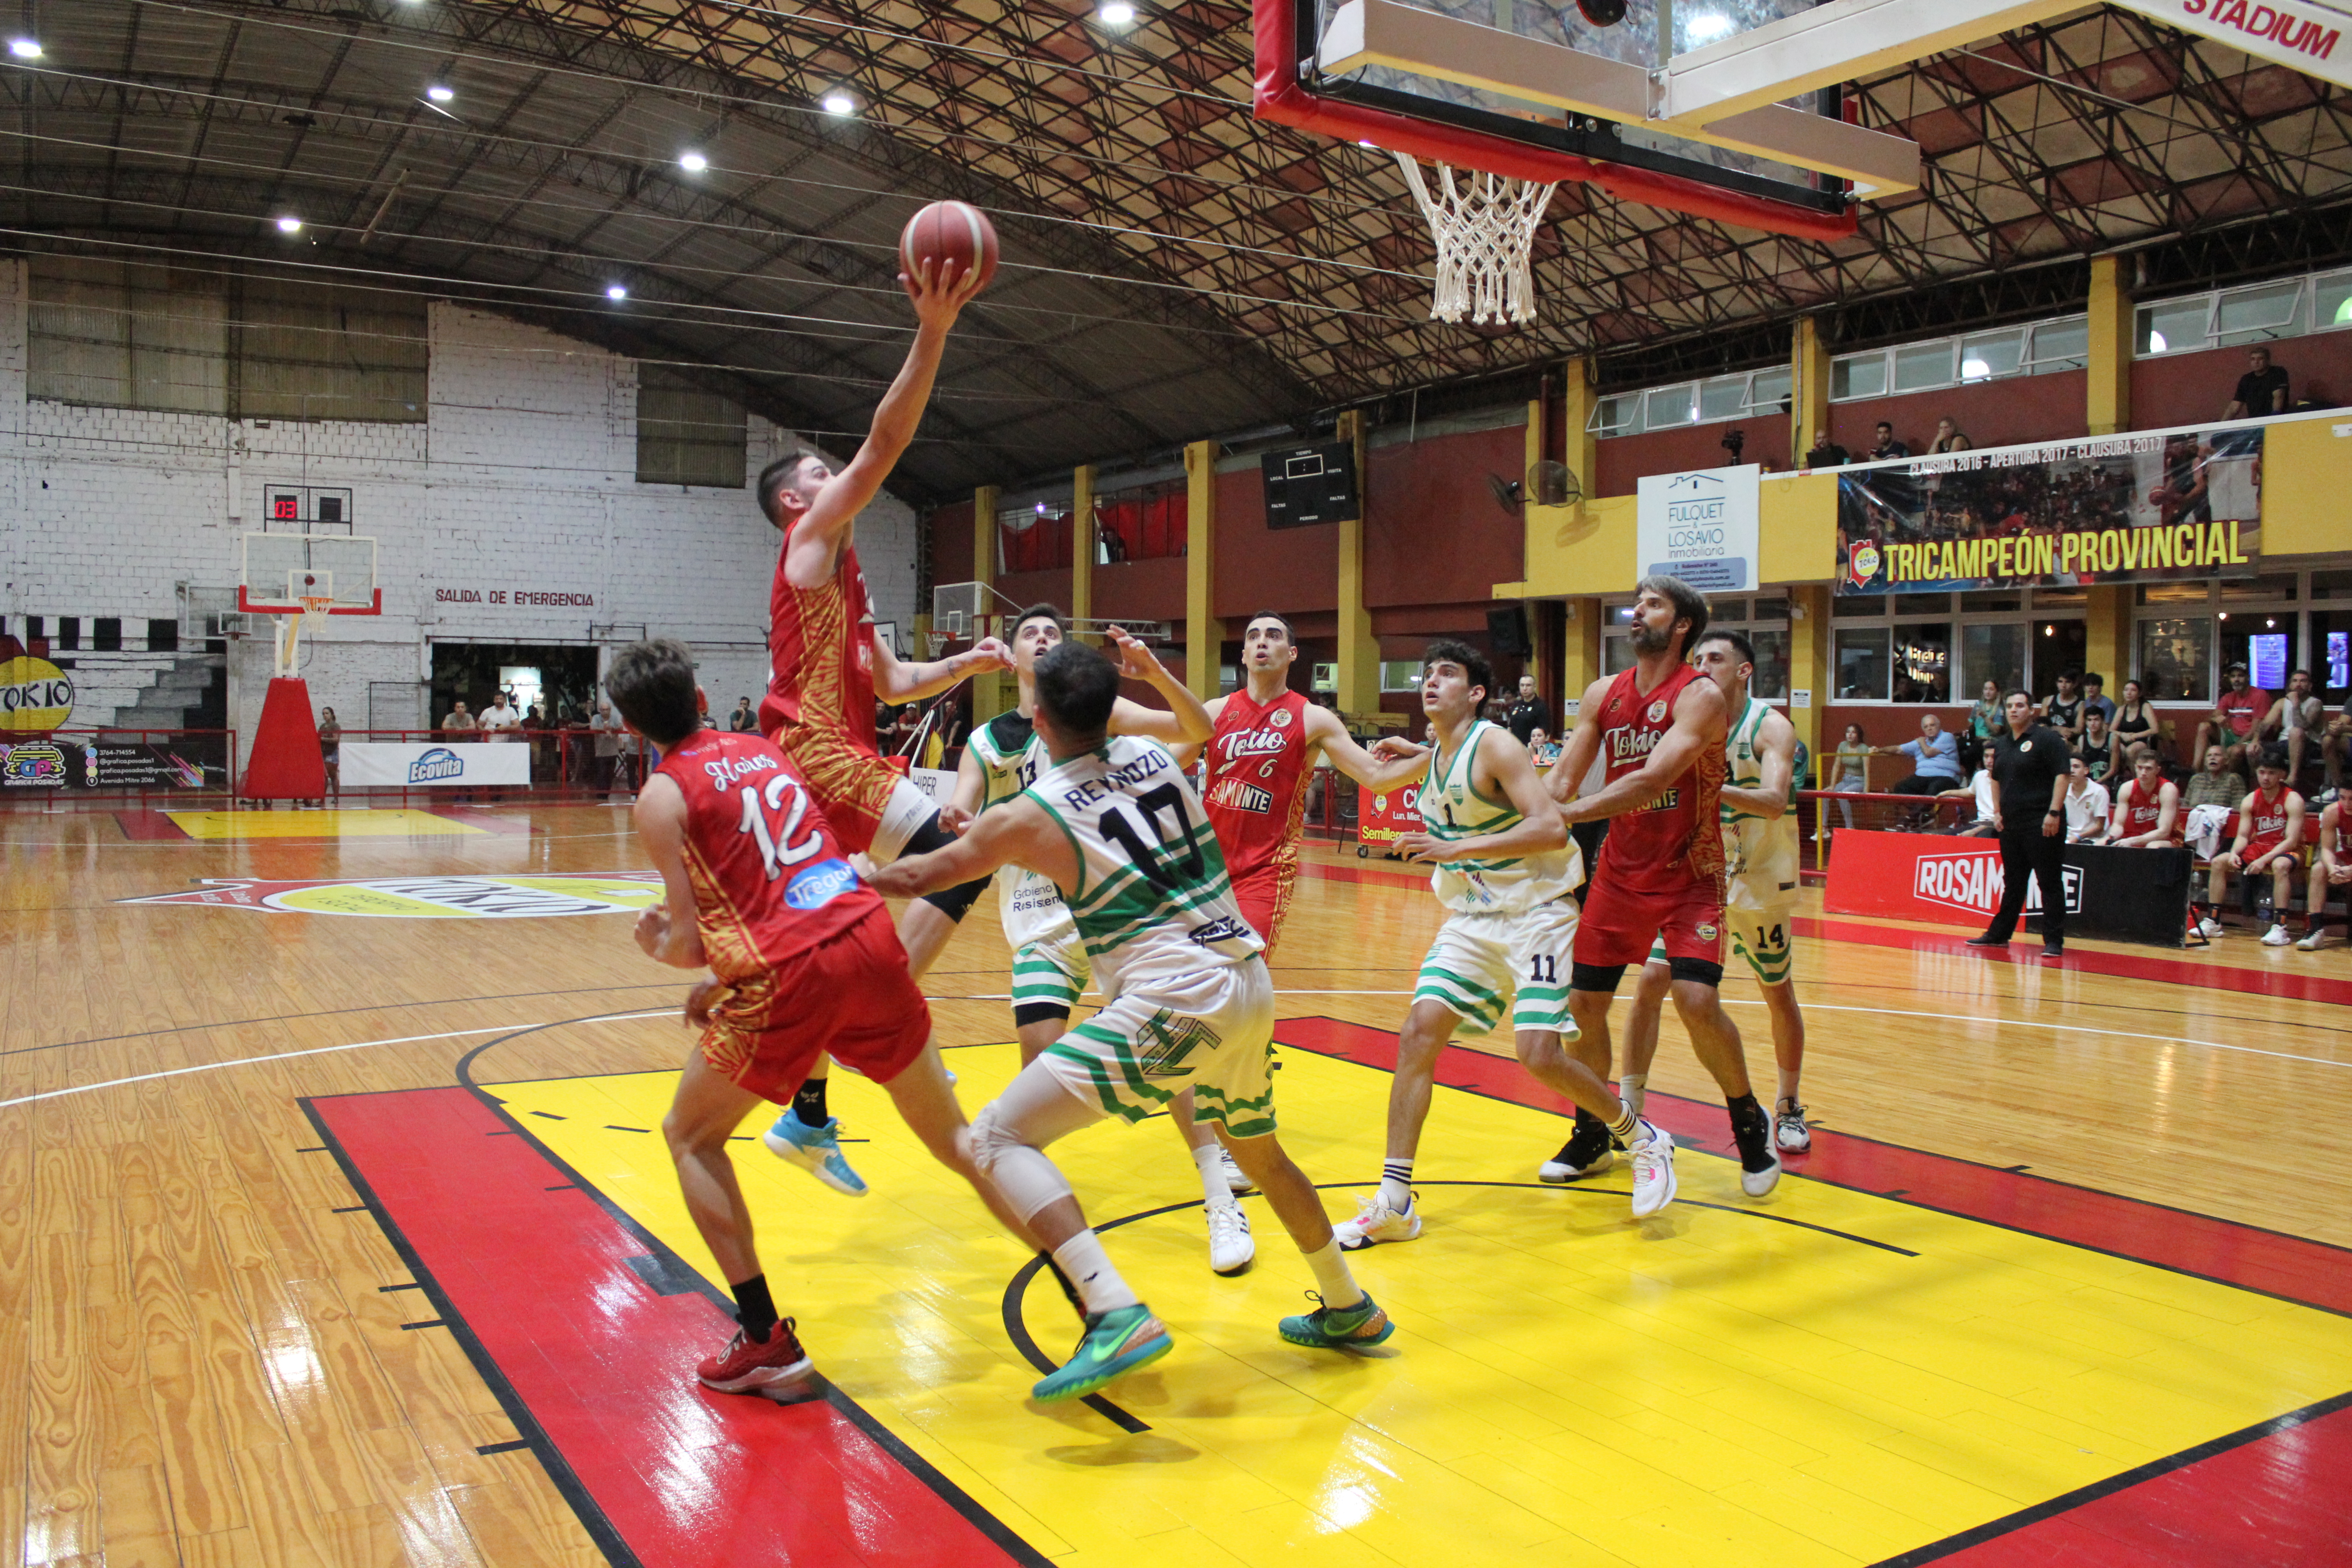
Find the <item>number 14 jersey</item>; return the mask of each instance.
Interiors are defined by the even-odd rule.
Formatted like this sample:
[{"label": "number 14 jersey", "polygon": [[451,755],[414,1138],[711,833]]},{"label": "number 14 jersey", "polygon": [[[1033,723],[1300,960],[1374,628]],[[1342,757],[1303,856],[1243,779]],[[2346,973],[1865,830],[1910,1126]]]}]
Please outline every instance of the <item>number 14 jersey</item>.
[{"label": "number 14 jersey", "polygon": [[1051,767],[1025,792],[1052,816],[1070,838],[1080,863],[1078,884],[1063,891],[1100,984],[1108,997],[1249,960],[1264,944],[1239,913],[1221,848],[1201,802],[1167,750],[1151,740],[1110,736],[1100,748]]}]

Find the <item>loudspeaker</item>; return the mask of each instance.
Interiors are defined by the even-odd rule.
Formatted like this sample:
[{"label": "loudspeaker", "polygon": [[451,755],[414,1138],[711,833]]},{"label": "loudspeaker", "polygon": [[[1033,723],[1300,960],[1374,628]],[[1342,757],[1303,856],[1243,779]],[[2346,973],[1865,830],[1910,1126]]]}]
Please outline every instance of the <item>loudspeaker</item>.
[{"label": "loudspeaker", "polygon": [[1487,623],[1490,641],[1496,654],[1525,658],[1532,650],[1525,609],[1521,605],[1487,611]]}]

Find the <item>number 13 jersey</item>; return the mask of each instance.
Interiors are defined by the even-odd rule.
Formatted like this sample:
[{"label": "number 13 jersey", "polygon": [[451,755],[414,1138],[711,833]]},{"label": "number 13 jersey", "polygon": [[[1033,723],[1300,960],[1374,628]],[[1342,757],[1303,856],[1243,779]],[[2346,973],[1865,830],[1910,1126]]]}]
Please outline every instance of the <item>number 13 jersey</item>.
[{"label": "number 13 jersey", "polygon": [[1225,861],[1203,806],[1168,752],[1153,741],[1111,736],[1099,748],[1050,768],[1024,793],[1052,816],[1069,838],[1079,858],[1079,882],[1063,893],[1106,996],[1149,988],[1151,982],[1197,977],[1203,970],[1244,963],[1264,945],[1241,915],[1233,895]]},{"label": "number 13 jersey", "polygon": [[859,881],[802,777],[776,746],[759,735],[703,729],[668,752],[656,772],[675,783],[686,798],[688,815],[682,848],[708,963],[718,978],[732,983],[747,980],[836,936],[883,903],[878,894]]}]

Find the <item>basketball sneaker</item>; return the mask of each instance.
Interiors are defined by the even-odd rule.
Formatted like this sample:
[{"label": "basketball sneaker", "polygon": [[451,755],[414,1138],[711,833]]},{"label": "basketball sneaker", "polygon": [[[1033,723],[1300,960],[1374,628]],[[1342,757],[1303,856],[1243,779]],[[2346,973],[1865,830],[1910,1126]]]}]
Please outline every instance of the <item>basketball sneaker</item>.
[{"label": "basketball sneaker", "polygon": [[762,1136],[762,1143],[777,1156],[806,1169],[823,1184],[846,1195],[858,1196],[866,1194],[868,1186],[847,1163],[839,1147],[840,1121],[831,1116],[822,1127],[808,1126],[789,1107]]},{"label": "basketball sneaker", "polygon": [[1220,1150],[1222,1170],[1230,1191],[1238,1196],[1257,1191],[1255,1184],[1234,1160],[1230,1152]]},{"label": "basketball sneaker", "polygon": [[1381,1344],[1394,1333],[1394,1324],[1367,1293],[1360,1304],[1346,1309],[1335,1309],[1324,1304],[1319,1294],[1310,1291],[1306,1294],[1318,1305],[1308,1314],[1283,1318],[1277,1331],[1287,1342],[1316,1348],[1360,1348]]},{"label": "basketball sneaker", "polygon": [[1673,1200],[1678,1188],[1674,1167],[1675,1144],[1670,1135],[1646,1121],[1640,1121],[1632,1147],[1633,1179],[1631,1211],[1635,1218],[1643,1218],[1661,1211]]},{"label": "basketball sneaker", "polygon": [[1599,1175],[1612,1169],[1614,1163],[1613,1142],[1605,1124],[1595,1119],[1578,1117],[1570,1137],[1552,1159],[1540,1163],[1538,1173],[1539,1181],[1556,1185]]},{"label": "basketball sneaker", "polygon": [[800,1382],[811,1374],[814,1363],[796,1337],[796,1321],[786,1317],[778,1322],[764,1341],[751,1342],[740,1328],[721,1355],[703,1361],[698,1367],[698,1378],[706,1386],[723,1393],[761,1393]]},{"label": "basketball sneaker", "polygon": [[1086,1331],[1067,1363],[1034,1384],[1032,1397],[1044,1404],[1091,1394],[1125,1373],[1166,1355],[1173,1344],[1166,1327],[1141,1302],[1132,1306],[1087,1316]]},{"label": "basketball sneaker", "polygon": [[2299,950],[2307,952],[2317,951],[2325,945],[2328,929],[2323,926],[2311,929],[2307,934],[2294,944]]},{"label": "basketball sneaker", "polygon": [[2263,945],[2275,947],[2287,946],[2294,941],[2283,921],[2273,921],[2262,938]]},{"label": "basketball sneaker", "polygon": [[1742,1168],[1741,1188],[1748,1196],[1759,1197],[1769,1194],[1778,1184],[1781,1171],[1772,1119],[1759,1105],[1753,1105],[1753,1114],[1744,1117],[1735,1112],[1730,1119]]},{"label": "basketball sneaker", "polygon": [[1407,1207],[1402,1213],[1388,1206],[1377,1190],[1360,1201],[1358,1215],[1334,1226],[1335,1235],[1343,1251],[1355,1251],[1379,1243],[1409,1241],[1419,1237],[1423,1226],[1416,1204],[1409,1198]]},{"label": "basketball sneaker", "polygon": [[1237,1203],[1208,1206],[1206,1215],[1212,1268],[1217,1275],[1229,1277],[1242,1273],[1251,1266],[1255,1257],[1255,1246],[1248,1221]]},{"label": "basketball sneaker", "polygon": [[2219,938],[2224,934],[2224,928],[2212,915],[2208,915],[2198,921],[2197,930],[2200,935],[2210,940]]}]

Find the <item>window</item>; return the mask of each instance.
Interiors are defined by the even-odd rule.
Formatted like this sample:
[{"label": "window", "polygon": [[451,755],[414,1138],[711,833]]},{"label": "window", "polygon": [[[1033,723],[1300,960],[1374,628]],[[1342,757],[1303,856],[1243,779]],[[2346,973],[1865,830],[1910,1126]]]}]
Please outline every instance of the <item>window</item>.
[{"label": "window", "polygon": [[66,403],[225,415],[228,412],[226,297],[222,279],[153,267],[77,258],[37,257],[30,264],[27,396]]},{"label": "window", "polygon": [[1971,336],[1961,340],[1959,375],[1963,383],[2012,374],[2019,369],[2023,359],[2025,333],[2021,328]]},{"label": "window", "polygon": [[1830,396],[1832,402],[1854,401],[2023,374],[2042,374],[2084,368],[2087,363],[2088,340],[2087,316],[2075,315],[2045,321],[1837,356],[1832,363]]},{"label": "window", "polygon": [[2151,701],[2211,701],[2212,619],[2201,616],[2140,620],[2137,626],[2139,674]]},{"label": "window", "polygon": [[[2047,696],[2061,670],[2081,668],[2087,638],[2081,616],[2063,612],[2082,602],[2081,590],[2055,590],[2002,591],[1834,597],[1832,603],[1837,679],[1831,700],[1957,705],[1975,702],[1988,679],[2003,691],[2018,687]],[[2025,614],[2029,602],[2034,611],[2062,610],[2060,615]],[[2101,672],[2119,683],[2119,673]]]},{"label": "window", "polygon": [[[2054,693],[2056,678],[2061,673],[2084,670],[2088,648],[2087,629],[2084,620],[2072,617],[2062,619],[2038,618],[2032,622],[2030,690],[2042,697]],[[2036,595],[2037,608],[2045,602],[2040,595]],[[2103,677],[2113,673],[2102,670]]]},{"label": "window", "polygon": [[[1785,595],[1750,600],[1728,595],[1710,598],[1710,626],[1740,631],[1755,646],[1756,657],[1750,689],[1757,699],[1779,703],[1787,701],[1790,656],[1789,603]],[[1602,673],[1611,677],[1633,668],[1635,662],[1628,633],[1634,613],[1630,601],[1603,605]]]},{"label": "window", "polygon": [[1899,348],[1895,351],[1893,390],[1898,394],[1943,386],[1952,384],[1952,346],[1949,339]]},{"label": "window", "polygon": [[1790,634],[1785,626],[1776,628],[1753,628],[1748,634],[1757,652],[1750,686],[1751,695],[1761,700],[1779,702],[1787,700],[1789,692],[1790,654]]},{"label": "window", "polygon": [[1691,424],[1695,417],[1695,400],[1692,387],[1686,384],[1651,392],[1645,396],[1643,407],[1643,428],[1653,430]]},{"label": "window", "polygon": [[2279,338],[2294,329],[2302,301],[2304,279],[2299,279],[2226,291],[2216,296],[2213,323],[2215,332],[2223,347]]},{"label": "window", "polygon": [[230,415],[239,418],[420,423],[427,418],[427,337],[425,302],[412,296],[250,277],[236,283],[230,323]]},{"label": "window", "polygon": [[1899,702],[1938,704],[1950,702],[1950,626],[1948,622],[1898,624],[1894,629],[1893,700]]},{"label": "window", "polygon": [[1587,427],[1595,435],[1606,437],[1788,411],[1793,375],[1786,365],[1599,398]]},{"label": "window", "polygon": [[1380,666],[1381,689],[1383,693],[1417,691],[1420,688],[1423,666],[1419,659],[1410,660],[1382,660]]},{"label": "window", "polygon": [[1970,701],[1978,699],[1986,681],[1993,682],[2000,693],[2024,686],[2026,627],[2020,622],[1965,626],[1962,629],[1959,691]]},{"label": "window", "polygon": [[1833,689],[1837,700],[1885,700],[1889,692],[1890,630],[1884,626],[1837,627],[1833,633]]},{"label": "window", "polygon": [[636,481],[740,489],[747,483],[745,411],[726,397],[706,390],[670,367],[641,364],[637,405]]},{"label": "window", "polygon": [[1888,377],[1886,355],[1880,353],[1838,357],[1832,363],[1831,395],[1832,402],[1885,395]]},{"label": "window", "polygon": [[2135,353],[2142,357],[2208,347],[2208,325],[2211,299],[2208,294],[2137,308],[2136,315]]},{"label": "window", "polygon": [[2087,368],[2088,357],[2088,328],[2086,317],[2073,317],[2037,325],[2031,331],[2030,363],[2034,370],[2042,372]]}]

